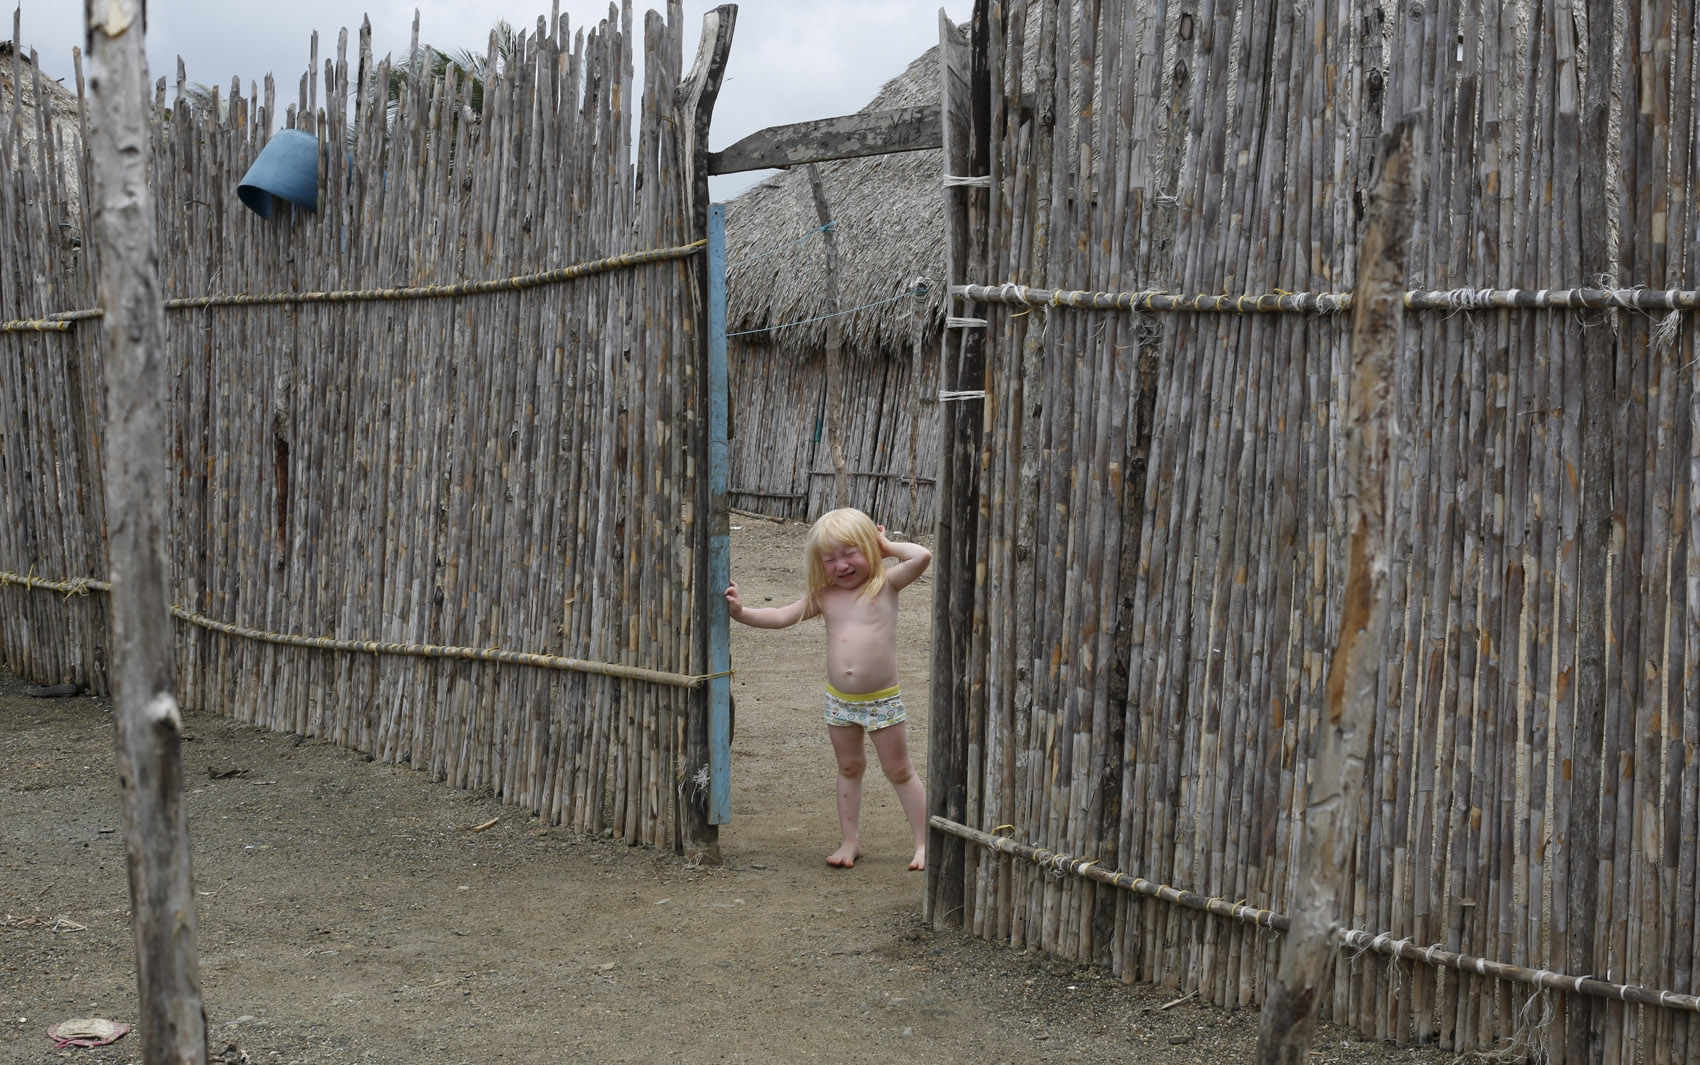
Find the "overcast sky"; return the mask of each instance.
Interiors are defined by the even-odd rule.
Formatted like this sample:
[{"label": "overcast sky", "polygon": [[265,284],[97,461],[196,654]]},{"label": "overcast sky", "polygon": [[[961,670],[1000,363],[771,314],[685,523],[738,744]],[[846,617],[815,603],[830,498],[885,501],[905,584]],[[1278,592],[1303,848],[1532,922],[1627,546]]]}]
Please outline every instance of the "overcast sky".
[{"label": "overcast sky", "polygon": [[[938,11],[961,23],[970,16],[973,0],[742,0],[726,80],[716,106],[709,147],[716,151],[764,127],[852,113],[866,105],[882,85],[938,40]],[[372,21],[375,54],[406,54],[415,10],[420,13],[422,41],[446,51],[483,50],[491,27],[500,19],[528,30],[551,11],[550,0],[291,0],[276,5],[229,0],[152,0],[148,5],[148,58],[151,76],[174,79],[177,56],[183,57],[190,82],[226,87],[238,75],[245,93],[269,72],[275,75],[280,102],[291,100],[308,65],[310,33],[319,31],[321,60],[334,57],[338,31],[347,25],[353,47],[363,11]],[[21,12],[21,43],[39,52],[45,73],[68,80],[72,74],[71,49],[84,46],[82,0],[0,0],[0,10]],[[563,0],[561,11],[575,30],[607,16],[609,3]],[[704,13],[715,5],[704,0],[686,0],[686,69],[690,68]],[[715,180],[714,196],[725,199],[762,175],[740,175]],[[634,28],[641,41],[643,12],[658,3],[634,2]],[[11,36],[11,19],[0,27],[0,38]]]}]

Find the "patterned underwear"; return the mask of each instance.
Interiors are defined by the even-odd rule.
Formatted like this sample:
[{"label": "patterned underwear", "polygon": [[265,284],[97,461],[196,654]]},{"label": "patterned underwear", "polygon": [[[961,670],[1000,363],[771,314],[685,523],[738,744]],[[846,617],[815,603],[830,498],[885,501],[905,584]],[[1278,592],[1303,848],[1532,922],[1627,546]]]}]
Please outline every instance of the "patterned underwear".
[{"label": "patterned underwear", "polygon": [[841,726],[859,726],[870,733],[905,721],[906,711],[896,686],[874,692],[851,694],[841,692],[829,684],[826,688],[825,720],[828,725]]}]

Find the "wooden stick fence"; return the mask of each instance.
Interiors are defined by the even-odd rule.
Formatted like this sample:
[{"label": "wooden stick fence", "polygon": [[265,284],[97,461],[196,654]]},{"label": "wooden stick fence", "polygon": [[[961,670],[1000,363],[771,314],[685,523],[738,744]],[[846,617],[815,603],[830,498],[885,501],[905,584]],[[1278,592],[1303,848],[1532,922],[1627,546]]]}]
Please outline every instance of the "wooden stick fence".
[{"label": "wooden stick fence", "polygon": [[[1700,996],[1524,967],[1417,945],[1407,938],[1395,938],[1391,933],[1342,928],[1335,933],[1339,945],[1361,952],[1371,951],[1395,958],[1498,978],[1546,990],[1575,993],[1700,1014]],[[931,826],[987,849],[1023,859],[1052,876],[1072,876],[1276,932],[1288,932],[1292,921],[1286,914],[1250,906],[1245,902],[1207,896],[1102,867],[1096,859],[1087,859],[1032,846],[996,832],[986,833],[936,816],[929,819]]]},{"label": "wooden stick fence", "polygon": [[[300,635],[265,631],[209,618],[174,605],[168,608],[171,616],[207,630],[277,645],[373,655],[391,655],[521,665],[601,675],[685,688],[698,688],[720,674],[687,675],[544,654],[463,647],[453,647]],[[111,583],[94,579],[54,580],[0,571],[0,586],[15,584],[28,588],[65,593],[65,597],[85,595],[93,591],[111,592]]]},{"label": "wooden stick fence", "polygon": [[[1076,309],[1151,312],[1224,313],[1338,313],[1352,310],[1352,293],[1270,293],[1235,295],[1180,295],[1158,292],[1094,292],[1029,288],[1013,284],[998,285],[953,285],[951,295],[982,303],[1017,304],[1029,307],[1067,307]],[[1460,311],[1504,309],[1614,309],[1652,311],[1692,310],[1700,307],[1700,290],[1670,290],[1573,288],[1569,289],[1462,289],[1446,292],[1413,290],[1404,294],[1405,309]]]},{"label": "wooden stick fence", "polygon": [[[605,23],[574,33],[562,17],[543,17],[501,57],[491,47],[478,112],[453,74],[432,78],[421,46],[399,63],[374,58],[367,26],[320,63],[318,39],[295,99],[233,85],[213,109],[192,106],[181,69],[174,103],[157,83],[152,153],[172,372],[170,590],[179,605],[176,656],[183,704],[367,750],[585,830],[665,846],[695,845],[707,797],[696,793],[692,721],[707,674],[697,573],[706,543],[694,445],[706,417],[699,369],[701,236],[693,220],[682,130],[707,120],[687,107],[712,105],[683,74],[684,9],[676,0],[635,28],[629,2]],[[77,182],[60,182],[54,160],[0,131],[0,323],[57,322],[69,335],[0,331],[0,479],[12,518],[0,524],[0,569],[29,574],[104,573],[99,467],[99,323],[90,312],[52,313],[93,304],[88,250],[69,245],[58,222],[80,210]],[[104,596],[52,597],[0,583],[0,656],[18,673],[105,689]],[[318,210],[282,209],[262,222],[232,194],[274,124],[312,133],[321,143]],[[633,79],[639,31],[645,52],[643,85]],[[45,144],[67,135],[38,113]]]},{"label": "wooden stick fence", "polygon": [[[513,292],[544,285],[550,285],[635,266],[684,258],[699,253],[707,245],[705,240],[678,247],[658,249],[611,257],[536,274],[478,281],[384,289],[225,295],[170,299],[161,303],[164,311],[230,307],[363,302],[381,302],[466,296],[497,292]],[[61,331],[80,321],[92,321],[103,317],[99,309],[63,313],[45,321],[0,322],[0,330],[31,331]]]},{"label": "wooden stick fence", "polygon": [[[1290,909],[1296,831],[1340,618],[1345,324],[1373,143],[1393,120],[1415,112],[1427,146],[1405,304],[1412,314],[1389,387],[1404,435],[1394,456],[1389,618],[1343,924],[1461,956],[1684,994],[1700,956],[1694,825],[1700,817],[1700,607],[1700,391],[1695,382],[1697,219],[1687,193],[1697,169],[1695,11],[1615,4],[1618,47],[1591,51],[1556,8],[1508,21],[1483,5],[1446,2],[1385,26],[1351,5],[1254,2],[1200,12],[1111,0],[1016,1],[988,9],[954,75],[944,115],[954,247],[941,390],[968,394],[970,448],[941,447],[935,689],[929,768],[933,812],[958,825],[1020,825],[1033,846],[1160,874],[1171,885],[1273,911]],[[1054,952],[1235,1007],[1260,1002],[1275,959],[1268,934],[1236,920],[1008,862],[936,830],[927,911],[996,941]],[[1531,1034],[1509,969],[1446,966],[1412,972],[1406,954],[1381,966],[1335,957],[1323,1012],[1372,1038],[1567,1060],[1570,1002]],[[1605,995],[1599,1061],[1679,1062],[1694,1056],[1698,1023],[1669,998]],[[1574,732],[1584,634],[1606,623],[1599,781],[1571,780],[1593,746]],[[1613,380],[1609,474],[1584,478],[1581,397],[1590,365]],[[1582,567],[1581,505],[1608,475],[1612,513],[1603,580]],[[1571,106],[1604,83],[1604,98],[1638,101],[1603,144]],[[1587,814],[1578,791],[1598,785],[1598,853],[1570,854]],[[1584,214],[1610,220],[1610,268],[1580,247]],[[1595,874],[1601,903],[1582,928],[1565,904]],[[1582,193],[1584,156],[1618,175],[1600,195]],[[971,587],[951,586],[949,557],[976,560]],[[1566,944],[1591,941],[1587,968],[1566,965]],[[1591,355],[1580,337],[1597,322],[1611,341]]]}]

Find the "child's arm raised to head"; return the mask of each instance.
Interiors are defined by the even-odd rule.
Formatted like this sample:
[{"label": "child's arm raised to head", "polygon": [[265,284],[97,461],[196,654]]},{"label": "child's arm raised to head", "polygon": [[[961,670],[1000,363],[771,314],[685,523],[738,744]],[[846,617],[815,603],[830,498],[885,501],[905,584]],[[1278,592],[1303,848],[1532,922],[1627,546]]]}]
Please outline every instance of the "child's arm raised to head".
[{"label": "child's arm raised to head", "polygon": [[931,551],[918,543],[908,542],[892,542],[886,537],[883,526],[876,526],[878,534],[878,543],[882,556],[896,558],[899,562],[885,570],[885,580],[896,589],[902,589],[919,577],[929,567],[932,557]]},{"label": "child's arm raised to head", "polygon": [[752,608],[744,606],[735,581],[724,591],[730,617],[752,627],[774,629],[788,627],[817,614],[819,609],[814,609],[806,597],[782,607],[770,608]]}]

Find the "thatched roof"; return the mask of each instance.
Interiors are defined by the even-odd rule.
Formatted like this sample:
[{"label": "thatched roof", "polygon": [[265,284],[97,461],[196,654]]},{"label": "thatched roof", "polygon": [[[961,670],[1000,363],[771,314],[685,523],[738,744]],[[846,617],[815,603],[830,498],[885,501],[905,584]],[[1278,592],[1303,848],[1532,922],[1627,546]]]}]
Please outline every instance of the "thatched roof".
[{"label": "thatched roof", "polygon": [[[0,139],[13,166],[22,165],[27,158],[32,168],[37,167],[37,147],[44,135],[54,147],[58,158],[59,185],[69,210],[74,213],[80,210],[79,188],[82,156],[79,104],[75,93],[39,71],[31,61],[27,49],[14,49],[13,41],[3,40],[0,44]],[[48,106],[44,112],[38,108],[37,85]],[[14,104],[21,101],[21,112]]]},{"label": "thatched roof", "polygon": [[[903,353],[910,350],[916,328],[929,337],[942,325],[944,309],[944,257],[942,153],[936,149],[818,164],[839,256],[838,307],[842,309],[878,304],[837,318],[845,347]],[[728,203],[728,331],[736,333],[815,318],[826,313],[825,260],[818,218],[805,167],[798,167],[764,181]],[[873,111],[938,103],[940,95],[936,45],[888,83],[864,110]],[[825,346],[826,323],[819,321],[742,338],[792,348]],[[919,282],[927,286],[923,296],[894,299],[914,290]]]}]

